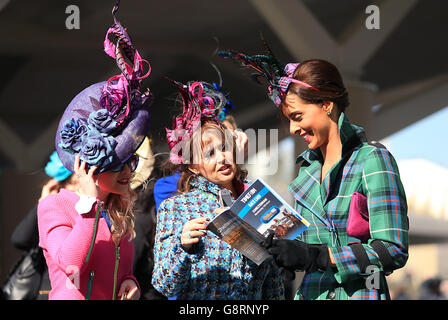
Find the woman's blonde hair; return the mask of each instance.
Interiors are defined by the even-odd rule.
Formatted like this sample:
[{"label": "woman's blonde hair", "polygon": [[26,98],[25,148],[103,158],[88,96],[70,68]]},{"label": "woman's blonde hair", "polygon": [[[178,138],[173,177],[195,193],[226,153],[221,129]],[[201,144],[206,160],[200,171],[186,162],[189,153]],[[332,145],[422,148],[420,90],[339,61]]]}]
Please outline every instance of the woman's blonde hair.
[{"label": "woman's blonde hair", "polygon": [[114,229],[112,237],[116,245],[118,244],[121,238],[125,236],[129,236],[129,240],[132,240],[135,236],[135,232],[134,228],[135,224],[135,218],[134,214],[133,209],[134,204],[137,198],[137,193],[129,187],[128,195],[110,194],[106,202],[106,208],[109,215],[113,223]]}]

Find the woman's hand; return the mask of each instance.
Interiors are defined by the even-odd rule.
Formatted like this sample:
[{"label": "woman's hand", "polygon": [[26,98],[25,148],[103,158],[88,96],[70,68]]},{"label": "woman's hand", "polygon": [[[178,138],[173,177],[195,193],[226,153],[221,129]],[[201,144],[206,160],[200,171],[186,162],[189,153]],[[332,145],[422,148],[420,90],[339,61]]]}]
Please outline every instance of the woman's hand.
[{"label": "woman's hand", "polygon": [[329,250],[327,244],[310,244],[297,240],[277,239],[273,239],[274,234],[270,234],[261,244],[273,257],[278,267],[282,267],[292,272],[296,270],[305,271],[308,273],[315,272],[325,272],[329,264]]},{"label": "woman's hand", "polygon": [[98,198],[100,192],[99,188],[96,184],[93,174],[97,168],[96,166],[91,167],[87,172],[85,168],[86,162],[82,161],[80,162],[80,156],[76,154],[75,158],[74,167],[75,175],[79,182],[79,186],[78,190],[80,194],[82,194]]},{"label": "woman's hand", "polygon": [[119,299],[124,300],[139,300],[140,298],[140,292],[138,287],[134,280],[130,279],[125,279],[121,284],[118,294]]},{"label": "woman's hand", "polygon": [[181,236],[181,242],[182,246],[185,250],[189,250],[194,244],[199,242],[200,238],[206,234],[206,232],[200,230],[205,230],[207,227],[208,218],[203,217],[197,218],[191,220],[184,224]]},{"label": "woman's hand", "polygon": [[248,137],[243,131],[237,130],[233,130],[233,135],[235,136],[236,140],[237,159],[240,160],[240,158],[243,162],[244,160],[247,156],[248,152]]},{"label": "woman's hand", "polygon": [[40,201],[47,197],[49,195],[58,193],[60,188],[59,187],[59,182],[53,179],[50,179],[43,187],[41,193],[41,195],[38,201]]}]

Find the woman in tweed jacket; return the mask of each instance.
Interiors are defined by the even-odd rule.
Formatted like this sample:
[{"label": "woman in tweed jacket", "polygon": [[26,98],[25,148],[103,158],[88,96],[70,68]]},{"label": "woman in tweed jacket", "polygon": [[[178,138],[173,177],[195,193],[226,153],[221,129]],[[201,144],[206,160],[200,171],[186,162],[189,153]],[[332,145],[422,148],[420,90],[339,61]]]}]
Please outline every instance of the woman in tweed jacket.
[{"label": "woman in tweed jacket", "polygon": [[[290,134],[302,136],[309,148],[296,159],[300,169],[297,177],[288,187],[295,198],[297,211],[311,222],[311,226],[297,240],[272,240],[266,244],[279,266],[291,271],[302,270],[306,271],[303,281],[296,295],[296,299],[385,299],[389,297],[385,276],[394,270],[404,266],[408,257],[408,227],[406,198],[396,162],[388,150],[378,143],[367,143],[363,128],[350,123],[344,111],[349,104],[348,95],[336,66],[322,60],[307,60],[298,65],[290,76],[290,83],[279,105],[283,115],[290,121]],[[350,202],[355,191],[367,196],[370,230],[366,238],[350,236],[347,232]]]},{"label": "woman in tweed jacket", "polygon": [[216,123],[206,122],[190,141],[200,141],[199,145],[192,145],[193,154],[200,154],[199,164],[181,165],[181,175],[178,185],[180,193],[162,202],[158,211],[154,251],[155,261],[152,282],[156,290],[168,297],[175,296],[179,299],[235,299],[239,300],[250,299],[283,299],[284,291],[280,270],[270,260],[258,266],[212,233],[205,230],[207,222],[213,218],[220,206],[218,198],[219,190],[226,187],[236,198],[244,189],[243,181],[245,174],[234,161],[233,145],[229,148],[229,136]]}]

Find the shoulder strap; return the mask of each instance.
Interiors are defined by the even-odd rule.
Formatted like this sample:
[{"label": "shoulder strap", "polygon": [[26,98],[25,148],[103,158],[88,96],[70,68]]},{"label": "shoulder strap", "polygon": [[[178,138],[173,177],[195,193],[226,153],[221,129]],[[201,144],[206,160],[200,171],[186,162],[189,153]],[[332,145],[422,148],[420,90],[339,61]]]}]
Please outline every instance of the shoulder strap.
[{"label": "shoulder strap", "polygon": [[385,275],[387,275],[391,274],[394,268],[394,262],[392,257],[389,252],[389,251],[381,240],[376,239],[370,243],[370,245],[378,255],[378,257],[383,267],[383,269],[385,273]]},{"label": "shoulder strap", "polygon": [[93,248],[96,237],[97,232],[97,228],[100,215],[100,212],[102,208],[102,205],[100,201],[99,204],[98,204],[95,217],[94,228],[93,232],[89,249],[87,256],[84,262],[86,263],[89,261]]},{"label": "shoulder strap", "polygon": [[[100,201],[99,203],[96,212],[94,226],[93,232],[89,249],[87,256],[84,262],[87,263],[89,262],[93,249],[94,244],[96,237],[99,218],[102,207],[102,203]],[[92,269],[89,273],[89,279],[88,281],[86,293],[85,300],[90,300],[91,292],[92,292],[93,278],[95,273]]]}]

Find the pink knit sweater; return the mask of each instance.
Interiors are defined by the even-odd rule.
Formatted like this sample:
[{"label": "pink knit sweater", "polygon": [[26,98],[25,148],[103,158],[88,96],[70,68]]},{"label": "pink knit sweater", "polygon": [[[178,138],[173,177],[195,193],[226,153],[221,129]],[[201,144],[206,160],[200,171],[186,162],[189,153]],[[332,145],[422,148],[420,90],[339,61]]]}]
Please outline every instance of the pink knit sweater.
[{"label": "pink knit sweater", "polygon": [[[89,213],[81,215],[75,210],[75,205],[79,199],[78,195],[63,188],[58,194],[49,196],[39,203],[38,211],[39,244],[42,249],[47,262],[52,289],[49,295],[49,299],[60,300],[76,300],[85,299],[90,274],[94,271],[91,294],[90,299],[101,300],[107,300],[112,299],[116,256],[116,249],[107,224],[104,218],[99,219],[98,227],[94,246],[88,263],[84,262],[88,253],[93,233],[97,204],[93,205]],[[134,250],[132,242],[127,239],[121,239],[120,246],[116,290],[117,295],[121,283],[126,279],[130,278],[137,282],[132,273],[133,258]]]}]

